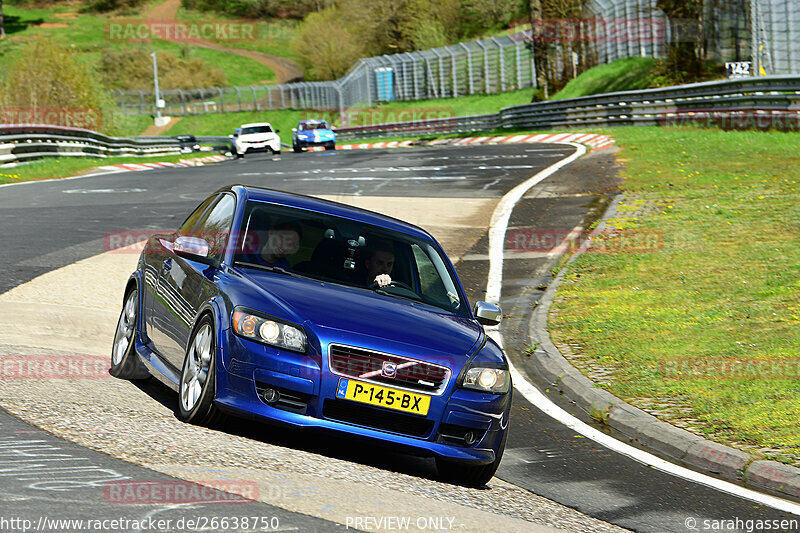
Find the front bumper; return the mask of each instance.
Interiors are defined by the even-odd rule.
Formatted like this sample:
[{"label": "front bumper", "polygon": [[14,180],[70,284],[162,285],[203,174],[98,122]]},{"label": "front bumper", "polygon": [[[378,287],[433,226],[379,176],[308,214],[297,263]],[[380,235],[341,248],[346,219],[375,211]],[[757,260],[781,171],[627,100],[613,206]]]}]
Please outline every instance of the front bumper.
[{"label": "front bumper", "polygon": [[[507,429],[512,394],[500,395],[485,394],[454,387],[454,376],[441,396],[432,396],[428,415],[424,417],[336,398],[336,391],[339,379],[327,369],[327,358],[282,351],[240,338],[228,332],[226,350],[219,353],[225,370],[217,373],[217,403],[221,408],[249,418],[282,423],[299,428],[314,428],[361,436],[419,455],[439,457],[476,464],[487,464],[494,461],[504,433]],[[260,394],[267,388],[278,390],[282,399],[270,405]]]},{"label": "front bumper", "polygon": [[262,143],[241,143],[236,145],[237,152],[241,154],[263,152],[271,151],[272,152],[280,152],[280,142],[266,142]]},{"label": "front bumper", "polygon": [[296,139],[294,142],[295,145],[299,147],[326,146],[327,145],[335,145],[335,138],[331,138],[329,139]]}]

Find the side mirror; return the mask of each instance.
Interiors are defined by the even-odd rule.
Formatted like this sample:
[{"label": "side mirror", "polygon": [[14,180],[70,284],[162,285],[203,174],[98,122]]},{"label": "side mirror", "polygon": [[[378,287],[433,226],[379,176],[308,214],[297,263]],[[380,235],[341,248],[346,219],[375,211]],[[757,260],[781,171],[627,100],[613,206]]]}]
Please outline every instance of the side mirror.
[{"label": "side mirror", "polygon": [[296,128],[292,128],[291,132],[292,131],[293,132],[297,132],[297,129]]},{"label": "side mirror", "polygon": [[233,134],[229,134],[228,136],[229,138],[233,138],[234,136]]},{"label": "side mirror", "polygon": [[478,301],[474,307],[473,312],[478,322],[483,325],[490,326],[494,326],[500,323],[502,316],[502,312],[499,306],[483,301]]},{"label": "side mirror", "polygon": [[207,241],[199,237],[183,236],[178,236],[173,244],[173,252],[177,255],[195,261],[215,267],[219,267],[219,262],[215,259],[209,256],[210,247]]}]

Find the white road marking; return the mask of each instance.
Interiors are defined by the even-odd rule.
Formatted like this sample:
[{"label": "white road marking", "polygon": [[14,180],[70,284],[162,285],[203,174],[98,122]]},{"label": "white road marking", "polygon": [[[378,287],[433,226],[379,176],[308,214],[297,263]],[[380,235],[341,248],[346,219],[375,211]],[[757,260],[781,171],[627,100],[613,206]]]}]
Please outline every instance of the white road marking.
[{"label": "white road marking", "polygon": [[127,189],[73,189],[63,190],[62,193],[72,194],[76,193],[83,194],[94,194],[117,193],[133,193],[146,192],[148,189],[134,188],[129,188]]},{"label": "white road marking", "polygon": [[537,168],[533,165],[508,165],[504,166],[479,166],[475,168],[482,170],[495,170],[518,169],[526,169]]},{"label": "white road marking", "polygon": [[511,213],[516,204],[528,190],[551,175],[564,166],[570,163],[585,153],[586,149],[583,145],[569,144],[577,150],[571,155],[546,168],[524,182],[516,186],[503,197],[494,210],[490,226],[489,241],[490,268],[487,285],[486,302],[499,303],[500,299],[502,280],[503,247],[506,230]]},{"label": "white road marking", "polygon": [[[546,414],[576,432],[611,450],[631,458],[645,465],[686,480],[710,487],[720,491],[765,505],[789,513],[800,515],[800,505],[780,498],[768,495],[676,465],[618,440],[594,428],[573,416],[555,404],[528,381],[509,361],[509,368],[515,388],[529,402]],[[504,196],[496,207],[491,221],[489,246],[490,268],[486,299],[491,302],[499,303],[502,278],[503,250],[506,230],[511,212],[515,205],[528,190],[567,164],[575,160],[586,151],[585,147],[572,143],[565,143],[576,147],[577,151],[572,155],[550,166],[516,187]],[[503,340],[498,326],[484,328],[491,337],[503,347]]]},{"label": "white road marking", "polygon": [[378,181],[382,182],[395,181],[419,181],[464,180],[470,178],[475,178],[479,176],[427,176],[405,177],[391,178],[372,176],[368,177],[364,176],[342,177],[337,178],[322,176],[321,177],[309,178],[302,178],[296,181]]},{"label": "white road marking", "polygon": [[499,178],[483,186],[481,190],[484,191],[485,191],[492,186],[500,182],[500,180]]}]

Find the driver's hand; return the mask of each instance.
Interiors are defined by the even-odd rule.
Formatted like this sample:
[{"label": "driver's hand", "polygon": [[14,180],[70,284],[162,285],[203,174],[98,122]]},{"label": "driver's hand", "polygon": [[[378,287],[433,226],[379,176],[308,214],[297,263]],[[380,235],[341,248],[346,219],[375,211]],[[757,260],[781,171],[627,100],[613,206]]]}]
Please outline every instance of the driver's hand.
[{"label": "driver's hand", "polygon": [[383,287],[388,285],[392,283],[391,277],[387,274],[378,274],[375,279],[374,282],[378,284],[379,287]]}]

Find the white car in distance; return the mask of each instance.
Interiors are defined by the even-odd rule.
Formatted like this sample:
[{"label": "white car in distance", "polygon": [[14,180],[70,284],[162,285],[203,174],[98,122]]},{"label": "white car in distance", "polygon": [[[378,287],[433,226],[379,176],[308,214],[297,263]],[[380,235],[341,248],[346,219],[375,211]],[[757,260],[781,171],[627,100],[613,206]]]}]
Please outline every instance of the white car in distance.
[{"label": "white car in distance", "polygon": [[246,153],[264,152],[269,151],[275,154],[280,154],[281,148],[281,143],[279,135],[278,137],[279,130],[273,130],[271,123],[251,123],[242,125],[234,143],[237,157],[242,158]]}]

